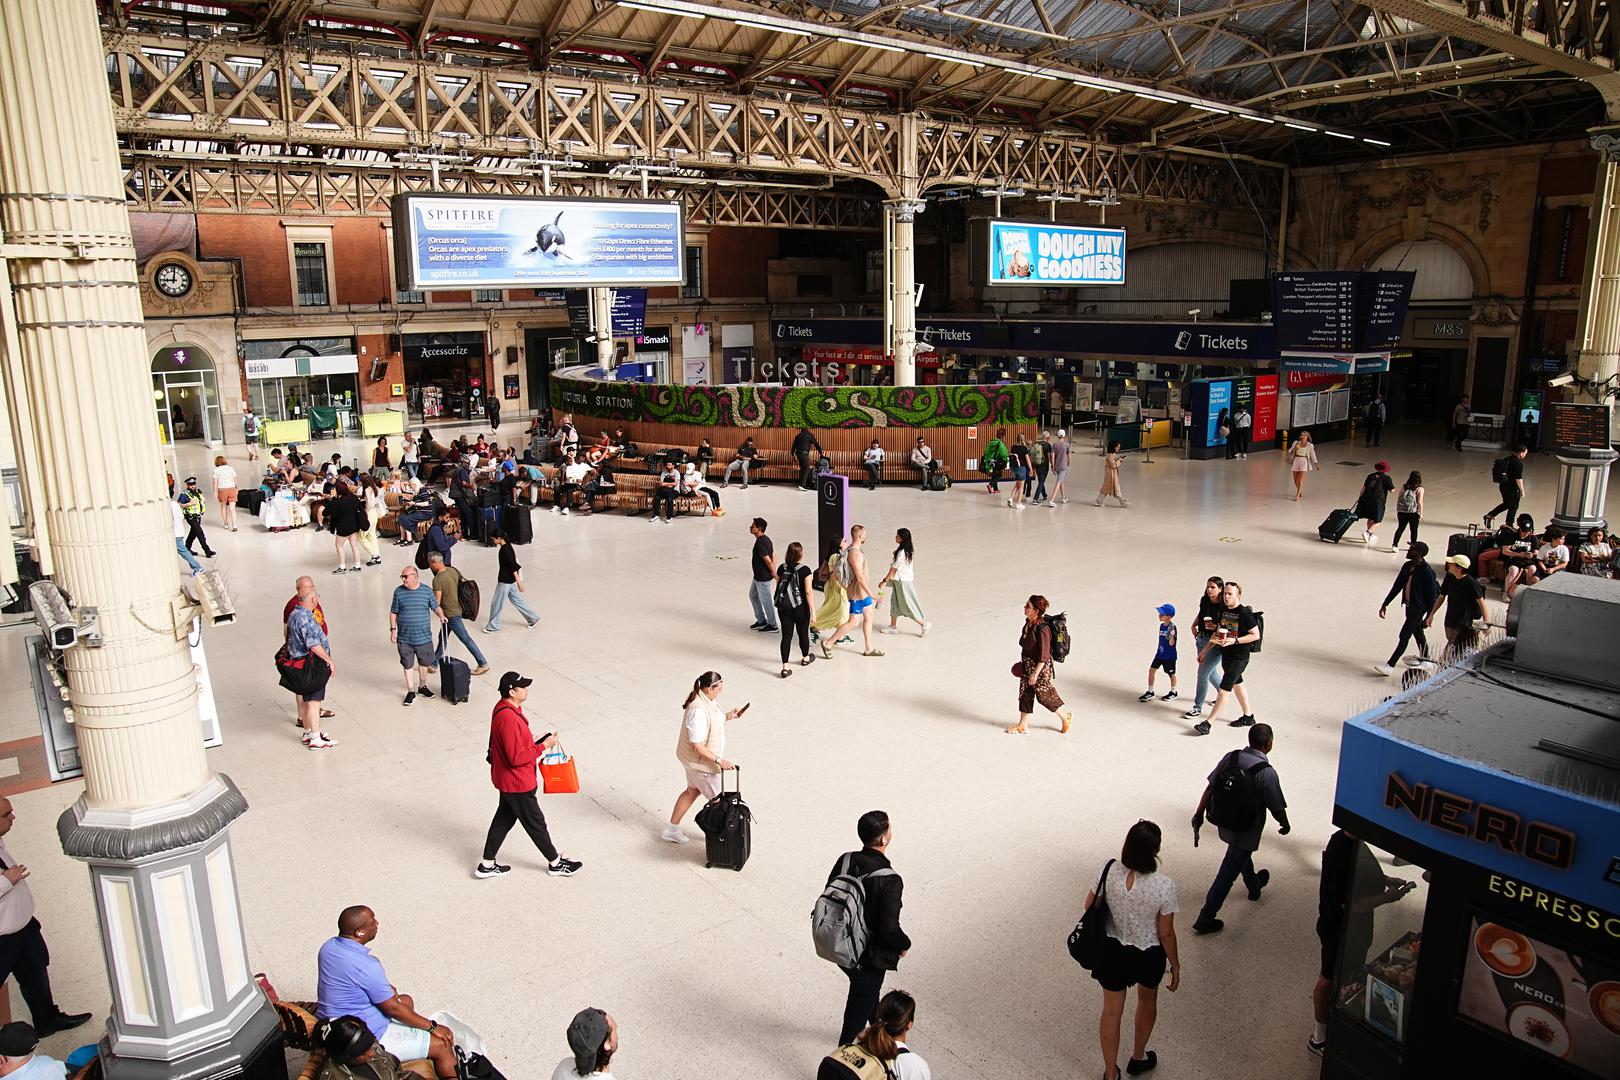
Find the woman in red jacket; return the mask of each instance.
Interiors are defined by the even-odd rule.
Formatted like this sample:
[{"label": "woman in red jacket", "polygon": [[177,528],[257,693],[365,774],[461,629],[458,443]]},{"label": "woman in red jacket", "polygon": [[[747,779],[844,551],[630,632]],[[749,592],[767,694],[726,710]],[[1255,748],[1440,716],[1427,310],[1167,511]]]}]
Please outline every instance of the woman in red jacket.
[{"label": "woman in red jacket", "polygon": [[568,877],[578,872],[583,863],[563,858],[552,843],[537,797],[538,781],[537,766],[540,748],[556,744],[555,733],[549,733],[536,740],[522,708],[533,680],[510,670],[500,680],[501,701],[496,705],[492,715],[488,757],[492,781],[501,799],[488,830],[483,855],[473,874],[480,879],[507,875],[512,868],[495,861],[501,846],[513,825],[519,823],[548,861],[547,871],[551,876]]}]

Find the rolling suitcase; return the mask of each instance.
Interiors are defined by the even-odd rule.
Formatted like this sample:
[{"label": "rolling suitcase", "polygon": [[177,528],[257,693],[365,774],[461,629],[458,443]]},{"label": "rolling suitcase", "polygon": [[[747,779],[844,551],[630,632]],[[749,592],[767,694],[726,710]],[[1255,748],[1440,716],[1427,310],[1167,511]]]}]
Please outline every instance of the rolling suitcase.
[{"label": "rolling suitcase", "polygon": [[751,845],[751,812],[740,796],[740,770],[735,770],[737,790],[729,792],[724,790],[724,771],[721,775],[721,793],[706,804],[696,817],[696,822],[705,835],[706,847],[706,867],[728,868],[737,871],[742,869],[749,857]]},{"label": "rolling suitcase", "polygon": [[509,505],[502,508],[502,528],[509,543],[518,545],[531,543],[533,538],[532,507],[524,505]]},{"label": "rolling suitcase", "polygon": [[262,489],[256,487],[252,488],[239,489],[237,497],[237,504],[239,513],[253,516],[257,515],[264,500],[264,495]]},{"label": "rolling suitcase", "polygon": [[459,704],[467,701],[470,696],[471,669],[467,663],[447,654],[448,630],[442,630],[438,641],[438,657],[441,684],[440,693],[446,701],[452,704]]},{"label": "rolling suitcase", "polygon": [[1481,553],[1493,546],[1494,534],[1490,532],[1481,533],[1476,526],[1470,525],[1462,532],[1451,534],[1448,540],[1446,556],[1464,555],[1469,558],[1473,571],[1477,577]]},{"label": "rolling suitcase", "polygon": [[1320,539],[1326,542],[1338,543],[1357,519],[1354,509],[1339,509],[1331,512],[1321,524],[1318,531]]},{"label": "rolling suitcase", "polygon": [[498,505],[480,506],[476,511],[477,525],[477,539],[486,545],[490,544],[490,534],[501,527],[501,507]]}]

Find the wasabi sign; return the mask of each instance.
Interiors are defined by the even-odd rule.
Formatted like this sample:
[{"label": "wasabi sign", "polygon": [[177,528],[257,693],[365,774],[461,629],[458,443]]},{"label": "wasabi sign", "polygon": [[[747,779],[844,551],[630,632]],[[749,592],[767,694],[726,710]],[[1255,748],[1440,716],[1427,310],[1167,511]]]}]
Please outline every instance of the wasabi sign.
[{"label": "wasabi sign", "polygon": [[992,220],[988,222],[988,285],[1011,285],[1071,286],[1080,285],[1120,286],[1125,284],[1125,230],[1081,226]]},{"label": "wasabi sign", "polygon": [[396,195],[392,204],[397,278],[401,289],[437,289],[518,287],[676,285],[684,283],[683,207],[679,202],[425,194]]}]

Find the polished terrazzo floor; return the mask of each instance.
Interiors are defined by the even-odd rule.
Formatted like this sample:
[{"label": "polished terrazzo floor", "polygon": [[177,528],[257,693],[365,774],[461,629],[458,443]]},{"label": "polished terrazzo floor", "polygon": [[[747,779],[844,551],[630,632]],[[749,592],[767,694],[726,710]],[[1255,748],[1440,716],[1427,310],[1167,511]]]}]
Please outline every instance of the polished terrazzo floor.
[{"label": "polished terrazzo floor", "polygon": [[[1130,460],[1123,473],[1131,509],[1090,506],[1101,466],[1089,444],[1076,453],[1076,502],[1015,513],[971,484],[940,495],[903,487],[852,494],[854,519],[868,524],[878,558],[901,525],[917,538],[917,589],[935,629],[879,638],[883,659],[849,653],[778,680],[775,637],[748,631],[748,519],[762,514],[777,545],[814,539],[812,496],[778,485],[724,491],[728,517],[649,526],[644,518],[535,516],[536,542],[519,550],[543,624],[531,632],[511,613],[500,636],[478,635],[493,667],[460,707],[436,699],[401,708],[399,670],[387,636],[387,601],[409,549],[385,547],[385,565],[336,578],[329,534],[209,529],[242,618],[205,639],[226,737],[210,761],[240,784],[253,808],[233,829],[252,963],[290,997],[313,996],[315,952],[345,904],[370,904],[382,923],[375,947],[394,983],[426,1009],[448,1009],[481,1031],[509,1077],[544,1079],[566,1051],[565,1027],[577,1008],[596,1004],[619,1020],[619,1078],[809,1077],[836,1034],[846,980],[812,952],[807,915],[833,859],[855,844],[855,817],[878,806],[896,823],[891,858],[906,880],[904,924],[916,944],[889,983],[916,994],[920,1017],[911,1043],[940,1078],[1097,1077],[1099,988],[1067,956],[1063,942],[1102,863],[1141,816],[1165,827],[1164,867],[1180,887],[1181,990],[1160,995],[1159,1078],[1315,1077],[1319,1061],[1307,1054],[1319,858],[1329,827],[1340,723],[1392,688],[1369,668],[1390,650],[1397,626],[1375,614],[1400,557],[1353,542],[1323,545],[1314,530],[1329,508],[1348,505],[1372,460],[1425,471],[1428,506],[1423,536],[1443,554],[1444,536],[1494,503],[1489,454],[1452,452],[1435,433],[1389,429],[1381,450],[1329,443],[1301,504],[1275,452],[1239,461]],[[1267,648],[1248,668],[1256,715],[1277,728],[1276,762],[1296,827],[1286,838],[1269,829],[1257,862],[1274,875],[1262,901],[1228,900],[1224,934],[1196,938],[1190,923],[1222,852],[1209,833],[1195,850],[1187,822],[1215,760],[1244,737],[1223,725],[1196,739],[1180,717],[1192,679],[1184,647],[1183,701],[1140,704],[1160,602],[1189,611],[1209,573],[1238,579],[1267,620]],[[511,667],[536,677],[528,709],[537,731],[556,727],[578,761],[584,793],[542,800],[560,848],[586,865],[573,880],[549,879],[519,831],[502,853],[517,869],[504,881],[470,877],[494,800],[483,758],[496,678]],[[694,677],[712,667],[728,678],[724,705],[754,704],[727,734],[755,820],[753,859],[742,873],[704,869],[701,842],[678,848],[657,837],[683,780],[672,755],[682,700]],[[30,864],[62,1004],[106,1013],[108,993],[85,870],[61,854],[52,826],[81,786],[69,783],[19,796],[10,849]],[[314,573],[334,631],[332,751],[304,750],[270,663],[294,577]],[[1043,711],[1027,737],[1010,736],[1021,603],[1037,591],[1068,612],[1077,645],[1056,681],[1078,720],[1061,738]],[[1540,522],[1550,512],[1556,461],[1532,456],[1525,507]],[[495,553],[464,543],[454,560],[493,591]],[[1421,890],[1379,923],[1380,946],[1421,916]],[[5,699],[7,729],[27,733],[32,719],[15,693]],[[203,452],[186,448],[175,472],[204,472]],[[63,1055],[77,1040],[58,1035],[47,1047]]]}]

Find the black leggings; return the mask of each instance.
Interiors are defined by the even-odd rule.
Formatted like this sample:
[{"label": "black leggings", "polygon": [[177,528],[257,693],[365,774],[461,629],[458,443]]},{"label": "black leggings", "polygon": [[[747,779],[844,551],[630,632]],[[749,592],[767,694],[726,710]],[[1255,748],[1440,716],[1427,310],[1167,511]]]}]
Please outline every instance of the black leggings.
[{"label": "black leggings", "polygon": [[1400,542],[1403,531],[1410,527],[1411,533],[1411,541],[1415,543],[1419,538],[1418,534],[1419,530],[1420,516],[1417,512],[1401,512],[1397,511],[1398,525],[1397,530],[1392,541],[1392,547],[1398,547]]},{"label": "black leggings", "polygon": [[807,603],[791,609],[781,607],[777,609],[781,634],[780,648],[782,664],[787,665],[789,658],[793,633],[797,632],[799,647],[802,659],[810,655],[809,639],[810,619],[810,609]]}]

